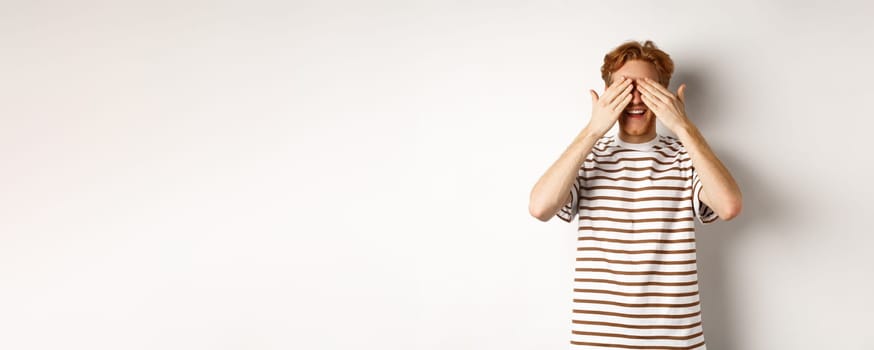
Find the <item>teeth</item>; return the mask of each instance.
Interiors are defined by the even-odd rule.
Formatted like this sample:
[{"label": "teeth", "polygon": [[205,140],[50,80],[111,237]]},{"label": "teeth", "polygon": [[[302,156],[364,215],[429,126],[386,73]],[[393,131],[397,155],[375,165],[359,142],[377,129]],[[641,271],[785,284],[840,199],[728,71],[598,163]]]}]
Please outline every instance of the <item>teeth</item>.
[{"label": "teeth", "polygon": [[631,114],[643,114],[644,112],[644,110],[629,110],[628,113]]}]

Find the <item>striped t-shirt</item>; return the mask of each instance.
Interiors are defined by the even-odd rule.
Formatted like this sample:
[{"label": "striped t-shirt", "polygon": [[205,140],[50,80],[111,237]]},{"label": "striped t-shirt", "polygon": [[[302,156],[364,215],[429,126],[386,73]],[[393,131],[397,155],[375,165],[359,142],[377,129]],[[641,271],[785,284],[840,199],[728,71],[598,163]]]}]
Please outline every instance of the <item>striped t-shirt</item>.
[{"label": "striped t-shirt", "polygon": [[702,185],[685,148],[676,137],[659,135],[648,142],[636,144],[623,141],[616,135],[601,137],[586,158],[571,189],[571,200],[555,215],[568,222],[578,215],[578,234],[574,278],[571,349],[706,349],[699,301],[694,227],[695,219],[705,224],[717,221],[718,215],[699,198]]}]

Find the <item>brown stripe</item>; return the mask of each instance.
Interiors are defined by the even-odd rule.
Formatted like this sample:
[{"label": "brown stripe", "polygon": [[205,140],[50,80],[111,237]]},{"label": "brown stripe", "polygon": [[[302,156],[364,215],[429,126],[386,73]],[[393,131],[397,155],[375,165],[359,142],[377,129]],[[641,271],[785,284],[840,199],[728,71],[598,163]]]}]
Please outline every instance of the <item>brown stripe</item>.
[{"label": "brown stripe", "polygon": [[624,229],[603,227],[581,226],[578,229],[578,231],[586,230],[595,231],[620,232],[625,233],[643,233],[654,232],[661,233],[684,232],[694,232],[694,227],[687,228],[669,229]]},{"label": "brown stripe", "polygon": [[699,311],[687,314],[679,314],[675,315],[665,314],[629,314],[596,310],[588,310],[574,309],[573,312],[576,313],[593,314],[613,316],[621,317],[634,318],[687,318],[692,317],[699,316],[701,312]]},{"label": "brown stripe", "polygon": [[650,345],[641,346],[627,345],[587,342],[584,342],[571,340],[571,344],[576,345],[596,346],[618,348],[635,349],[658,350],[692,350],[702,346],[706,343],[703,341],[691,346],[686,347],[668,346],[659,346],[655,347]]},{"label": "brown stripe", "polygon": [[[612,139],[610,140],[599,140],[593,147],[593,149],[600,151],[605,151],[613,141]],[[594,152],[593,152],[589,154],[594,154]]]},{"label": "brown stripe", "polygon": [[593,200],[611,200],[629,202],[636,202],[656,200],[665,201],[688,201],[692,199],[692,196],[686,197],[675,197],[667,196],[653,197],[631,198],[612,196],[581,196],[580,199]]},{"label": "brown stripe", "polygon": [[679,152],[676,154],[669,154],[662,152],[662,150],[661,148],[657,148],[653,147],[656,149],[652,152],[660,154],[666,157],[675,157],[677,154],[682,155],[688,155],[688,153],[686,152]]},{"label": "brown stripe", "polygon": [[578,237],[578,241],[601,241],[605,242],[626,243],[685,243],[695,242],[694,238],[672,240],[660,239],[652,239],[630,240],[615,239],[598,237]]},{"label": "brown stripe", "polygon": [[606,337],[615,337],[633,339],[652,339],[675,340],[686,340],[701,336],[704,333],[702,332],[686,336],[670,336],[662,335],[642,336],[630,335],[614,333],[592,332],[579,331],[573,330],[572,333],[579,335],[599,336]]},{"label": "brown stripe", "polygon": [[593,151],[592,153],[597,157],[610,157],[616,154],[621,153],[628,152],[632,152],[636,150],[628,149],[618,149],[608,154],[597,154],[599,153]]},{"label": "brown stripe", "polygon": [[695,249],[681,250],[636,250],[632,251],[626,250],[620,250],[608,249],[596,247],[578,247],[576,251],[598,251],[614,253],[637,254],[653,253],[662,254],[684,254],[695,253]]},{"label": "brown stripe", "polygon": [[627,212],[642,212],[661,211],[678,212],[683,211],[692,210],[691,206],[686,207],[672,208],[657,207],[653,208],[623,208],[603,206],[589,207],[591,206],[580,206],[579,209],[600,210],[616,211]]},{"label": "brown stripe", "polygon": [[696,322],[691,324],[685,325],[633,325],[618,323],[595,321],[576,320],[572,320],[572,323],[577,324],[583,324],[603,326],[619,327],[623,328],[642,329],[688,329],[700,326],[701,322]]},{"label": "brown stripe", "polygon": [[654,152],[662,155],[669,158],[672,157],[676,157],[677,155],[678,154],[683,156],[687,156],[690,154],[687,152],[677,152],[673,154],[668,154],[661,151],[665,149],[663,148],[656,148]]},{"label": "brown stripe", "polygon": [[697,270],[685,271],[621,271],[609,269],[597,268],[576,268],[575,271],[580,272],[602,272],[623,275],[693,275],[697,273]]},{"label": "brown stripe", "polygon": [[[595,155],[593,156],[605,158],[612,157],[617,154],[628,152],[632,152],[636,151],[640,152],[640,150],[637,150],[625,148],[618,148],[614,151],[610,153],[603,153],[595,152],[595,150],[602,152],[606,150],[599,150],[593,147],[593,151],[591,153]],[[662,151],[666,148],[655,145],[651,151],[642,151],[645,152],[651,152],[656,153],[668,158],[674,157],[678,154],[685,155],[689,153],[685,151],[681,152],[671,149],[672,150],[677,153],[677,154],[668,154]]]},{"label": "brown stripe", "polygon": [[581,257],[576,259],[576,261],[599,261],[620,264],[677,264],[681,265],[697,263],[696,260],[665,261],[657,260],[628,261],[626,260],[615,260],[603,258],[591,257]]},{"label": "brown stripe", "polygon": [[681,307],[691,307],[699,305],[701,303],[698,301],[690,303],[680,304],[651,303],[633,304],[635,303],[623,303],[603,300],[585,299],[573,299],[573,303],[590,304],[603,304],[619,306],[626,307]]},{"label": "brown stripe", "polygon": [[632,286],[689,286],[697,284],[697,280],[685,282],[655,282],[651,281],[647,282],[629,282],[617,281],[606,279],[597,279],[581,278],[577,278],[573,281],[578,282],[583,282],[606,283],[619,285]]},{"label": "brown stripe", "polygon": [[659,145],[655,145],[654,147],[653,145],[653,149],[667,152],[668,151],[676,152],[680,154],[687,155],[688,153],[684,151],[681,152],[681,150],[668,145],[663,146]]},{"label": "brown stripe", "polygon": [[693,177],[689,176],[685,177],[677,176],[655,177],[651,176],[634,178],[636,177],[623,177],[613,178],[606,176],[599,175],[598,176],[587,177],[586,180],[597,180],[601,179],[606,180],[618,180],[635,181],[658,180],[673,180],[686,181],[691,179]]},{"label": "brown stripe", "polygon": [[617,190],[634,192],[638,191],[653,190],[669,190],[682,191],[691,190],[692,186],[683,187],[669,186],[652,186],[646,187],[636,188],[621,186],[587,186],[582,188],[585,190],[595,190],[602,189]]},{"label": "brown stripe", "polygon": [[617,164],[624,161],[640,161],[651,160],[659,164],[668,165],[674,164],[677,161],[673,160],[663,161],[661,159],[654,157],[636,157],[634,158],[620,158],[613,161],[598,161],[597,164]]},{"label": "brown stripe", "polygon": [[[661,145],[655,145],[654,148],[663,149],[669,149],[677,152],[681,151],[680,147],[678,146],[682,145],[678,143],[673,140],[668,140],[662,139],[661,141],[660,139]],[[677,146],[676,148],[674,147]]]},{"label": "brown stripe", "polygon": [[694,218],[690,216],[689,217],[675,218],[657,218],[635,219],[626,219],[606,217],[580,216],[580,219],[610,221],[614,222],[633,223],[658,222],[677,222],[694,221]]},{"label": "brown stripe", "polygon": [[[688,156],[688,151],[680,149],[676,149],[669,144],[662,142],[663,145],[654,145],[653,150],[658,153],[662,154],[668,157],[673,157],[677,155],[684,155]],[[670,151],[674,153],[669,155],[662,152],[662,151],[666,152]]]},{"label": "brown stripe", "polygon": [[634,293],[630,293],[614,291],[610,290],[590,289],[581,289],[575,288],[573,292],[590,293],[594,293],[609,294],[627,296],[657,296],[676,297],[680,297],[693,296],[698,294],[697,290],[693,292],[679,293],[660,293],[654,292]]},{"label": "brown stripe", "polygon": [[621,172],[626,170],[637,171],[651,170],[655,173],[659,173],[666,172],[674,170],[683,171],[691,170],[691,167],[681,167],[678,166],[665,169],[657,169],[654,167],[624,167],[616,169],[604,169],[596,167],[588,168],[583,168],[584,171],[588,171],[595,170],[611,173]]}]

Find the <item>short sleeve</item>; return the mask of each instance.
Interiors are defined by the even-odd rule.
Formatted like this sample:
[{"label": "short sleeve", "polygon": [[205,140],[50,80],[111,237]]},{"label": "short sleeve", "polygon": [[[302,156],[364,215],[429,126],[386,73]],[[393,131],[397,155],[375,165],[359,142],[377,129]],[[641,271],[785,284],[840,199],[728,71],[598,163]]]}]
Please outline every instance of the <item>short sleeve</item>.
[{"label": "short sleeve", "polygon": [[577,176],[570,189],[571,197],[569,200],[555,215],[567,222],[571,222],[578,213],[579,207],[579,199],[582,186],[582,167],[579,171]]},{"label": "short sleeve", "polygon": [[700,200],[700,193],[703,188],[703,183],[701,182],[697,172],[693,166],[691,170],[692,174],[692,188],[693,192],[692,197],[692,206],[695,217],[703,224],[709,224],[715,222],[719,217],[717,213],[704,202]]}]

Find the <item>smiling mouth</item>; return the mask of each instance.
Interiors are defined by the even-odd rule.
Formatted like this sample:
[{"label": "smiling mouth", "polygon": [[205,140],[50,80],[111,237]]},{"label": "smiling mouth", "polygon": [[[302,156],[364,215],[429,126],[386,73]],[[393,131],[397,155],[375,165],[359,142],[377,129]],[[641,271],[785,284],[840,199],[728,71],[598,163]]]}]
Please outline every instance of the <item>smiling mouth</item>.
[{"label": "smiling mouth", "polygon": [[643,108],[632,108],[624,111],[623,115],[627,118],[643,118],[645,115],[647,110]]}]

